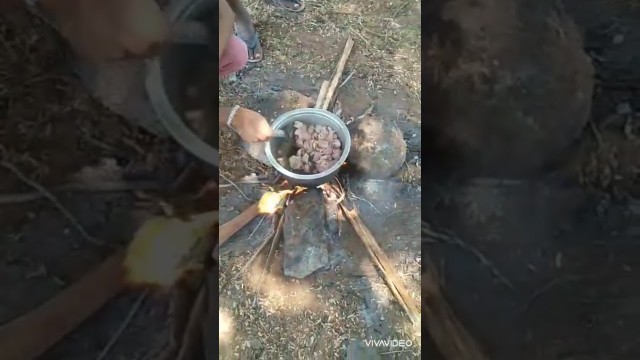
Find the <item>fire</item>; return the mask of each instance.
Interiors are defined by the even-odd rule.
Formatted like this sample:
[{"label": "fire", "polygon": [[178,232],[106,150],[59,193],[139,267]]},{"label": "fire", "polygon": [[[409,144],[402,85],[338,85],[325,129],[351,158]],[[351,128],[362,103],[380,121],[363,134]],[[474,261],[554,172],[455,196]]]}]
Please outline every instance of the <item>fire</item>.
[{"label": "fire", "polygon": [[138,231],[129,246],[123,263],[126,273],[126,282],[133,285],[152,285],[164,287],[170,287],[189,271],[199,269],[202,265],[197,258],[206,246],[206,237],[210,230],[218,221],[218,212],[208,212],[193,216],[188,222],[178,219],[161,217],[153,218],[144,223]]},{"label": "fire", "polygon": [[285,202],[289,195],[294,195],[305,190],[305,188],[301,187],[297,187],[292,190],[270,191],[264,194],[259,201],[258,206],[258,212],[261,214],[265,214],[269,215],[274,214],[285,207]]}]

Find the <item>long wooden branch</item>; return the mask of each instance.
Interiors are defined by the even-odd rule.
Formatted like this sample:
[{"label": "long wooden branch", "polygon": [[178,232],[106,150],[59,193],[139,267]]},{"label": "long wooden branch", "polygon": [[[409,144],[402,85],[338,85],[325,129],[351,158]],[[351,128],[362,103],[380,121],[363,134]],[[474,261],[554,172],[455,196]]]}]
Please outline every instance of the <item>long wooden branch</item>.
[{"label": "long wooden branch", "polygon": [[346,43],[341,57],[336,67],[335,72],[328,88],[321,107],[322,109],[327,110],[331,104],[336,94],[336,90],[342,77],[346,63],[348,59],[354,44],[353,39],[349,36]]},{"label": "long wooden branch", "polygon": [[122,264],[123,252],[119,251],[77,282],[65,289],[48,301],[27,314],[0,327],[0,357],[4,360],[32,360],[37,358],[59,341],[124,289]]},{"label": "long wooden branch", "polygon": [[426,261],[427,267],[427,271],[422,274],[422,295],[426,310],[426,323],[429,334],[444,358],[454,360],[460,359],[469,360],[488,360],[488,358],[483,352],[475,338],[469,333],[458,319],[441,290],[438,280],[437,271],[433,263],[427,255]]},{"label": "long wooden branch", "polygon": [[397,300],[406,312],[410,319],[414,324],[418,324],[421,320],[420,307],[411,296],[388,258],[376,241],[373,235],[362,221],[356,209],[348,211],[342,202],[339,205],[344,214],[353,227],[365,246],[373,262],[378,268],[389,288]]},{"label": "long wooden branch", "polygon": [[226,223],[220,226],[219,231],[219,240],[218,242],[220,246],[241,229],[254,219],[259,214],[258,207],[259,203],[255,203],[245,210],[240,214],[233,219]]}]

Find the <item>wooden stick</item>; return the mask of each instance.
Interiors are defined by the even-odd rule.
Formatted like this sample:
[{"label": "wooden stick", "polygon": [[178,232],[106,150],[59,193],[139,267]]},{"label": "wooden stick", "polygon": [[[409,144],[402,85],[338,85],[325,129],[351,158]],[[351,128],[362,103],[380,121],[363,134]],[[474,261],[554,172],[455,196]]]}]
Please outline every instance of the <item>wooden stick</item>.
[{"label": "wooden stick", "polygon": [[333,99],[343,73],[345,65],[347,61],[354,44],[354,42],[350,35],[345,45],[343,53],[336,67],[336,70],[332,79],[323,103],[322,105],[322,109],[327,110]]},{"label": "wooden stick", "polygon": [[317,99],[315,104],[315,108],[321,108],[323,104],[329,85],[329,81],[324,80],[322,83]]},{"label": "wooden stick", "polygon": [[257,216],[258,216],[258,203],[255,203],[233,219],[223,225],[220,226],[219,231],[219,245],[221,245],[225,242],[232,236],[245,226]]},{"label": "wooden stick", "polygon": [[426,261],[427,265],[427,271],[422,274],[422,294],[427,313],[426,322],[430,336],[445,359],[487,360],[488,358],[481,349],[476,339],[474,339],[457,318],[453,310],[442,293],[438,280],[437,270],[432,261],[427,257]]},{"label": "wooden stick", "polygon": [[122,268],[123,252],[118,251],[95,269],[77,282],[65,289],[48,301],[29,313],[0,327],[0,357],[4,360],[31,360],[37,358],[55,344],[108,302],[112,298],[123,290],[123,272]]},{"label": "wooden stick", "polygon": [[[205,304],[206,298],[205,294],[206,294],[204,286],[202,286],[191,309],[188,321],[182,339],[179,353],[176,358],[176,360],[185,360],[194,359],[197,352],[197,347],[201,344],[202,336],[202,323],[206,308]],[[209,339],[210,341],[214,341],[214,339]]]},{"label": "wooden stick", "polygon": [[197,295],[197,292],[194,296],[194,291],[187,286],[179,283],[174,286],[171,290],[171,307],[172,319],[170,346],[177,350],[179,349],[182,342],[183,335],[188,324],[191,309],[193,308],[194,299]]},{"label": "wooden stick", "polygon": [[419,306],[411,296],[403,283],[401,278],[397,275],[395,269],[383,251],[379,246],[369,229],[364,225],[360,218],[356,209],[350,211],[346,209],[344,205],[340,202],[339,206],[364,244],[373,262],[379,269],[385,282],[400,304],[407,313],[411,321],[415,324],[419,323],[421,319],[420,309]]}]

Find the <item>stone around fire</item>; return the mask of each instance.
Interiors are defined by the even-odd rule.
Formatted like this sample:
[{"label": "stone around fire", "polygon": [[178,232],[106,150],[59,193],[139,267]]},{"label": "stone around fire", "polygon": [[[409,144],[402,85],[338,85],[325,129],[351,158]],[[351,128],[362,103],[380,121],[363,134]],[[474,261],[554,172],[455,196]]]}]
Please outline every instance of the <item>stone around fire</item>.
[{"label": "stone around fire", "polygon": [[382,179],[389,178],[399,172],[403,165],[406,158],[407,146],[402,133],[393,122],[380,119],[374,116],[368,116],[350,124],[349,129],[351,133],[352,142],[348,162],[362,175],[367,178]]},{"label": "stone around fire", "polygon": [[284,254],[283,265],[284,275],[300,279],[304,278],[316,271],[327,267],[329,262],[328,249],[327,243],[329,235],[327,230],[323,195],[319,189],[311,189],[304,193],[296,196],[285,209],[283,230],[284,240]]}]

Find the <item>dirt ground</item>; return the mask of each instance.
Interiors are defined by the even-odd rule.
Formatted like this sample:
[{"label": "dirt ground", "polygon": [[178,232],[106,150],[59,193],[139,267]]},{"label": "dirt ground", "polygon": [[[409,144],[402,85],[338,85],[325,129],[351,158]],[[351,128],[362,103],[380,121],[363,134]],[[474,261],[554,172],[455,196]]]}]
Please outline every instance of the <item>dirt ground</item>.
[{"label": "dirt ground", "polygon": [[[355,45],[344,72],[345,85],[338,90],[337,100],[342,104],[344,120],[348,121],[362,114],[373,104],[373,112],[387,121],[395,121],[409,140],[407,160],[400,176],[402,190],[394,190],[384,199],[356,200],[357,205],[383,248],[391,258],[414,298],[419,302],[419,225],[417,221],[420,174],[420,1],[392,2],[362,1],[308,1],[304,13],[295,14],[268,7],[258,0],[246,2],[257,24],[265,52],[265,60],[243,71],[235,80],[221,84],[220,101],[224,105],[240,104],[258,111],[265,110],[262,99],[281,90],[294,90],[312,98],[316,97],[322,80],[330,79],[348,36],[352,35]],[[268,274],[263,275],[264,259],[259,258],[254,268],[247,271],[246,275],[235,277],[253,252],[254,245],[264,237],[269,225],[263,224],[251,235],[260,222],[256,220],[229,242],[233,248],[221,252],[220,318],[227,324],[220,338],[221,358],[300,359],[312,358],[331,359],[344,358],[347,346],[354,340],[391,339],[412,341],[413,347],[375,349],[383,359],[420,358],[420,331],[411,325],[368,260],[364,249],[345,224],[340,225],[345,229],[330,251],[330,269],[316,273],[301,281],[284,277],[279,252]],[[234,134],[223,133],[220,142],[221,172],[228,179],[239,179],[252,173],[264,174],[270,171],[245,154]],[[251,203],[231,187],[221,189],[221,222],[232,217]],[[247,198],[254,200],[260,197],[260,188],[240,185]],[[245,242],[244,246],[235,246],[233,242]],[[400,213],[415,214],[410,219]]]},{"label": "dirt ground", "polygon": [[[23,194],[39,193],[15,173],[3,166],[0,171],[0,284],[4,292],[0,304],[0,323],[4,323],[28,312],[92,269],[113,250],[108,247],[94,245],[90,240],[95,239],[111,245],[127,244],[138,225],[138,220],[155,210],[141,204],[131,191],[104,192],[95,190],[96,184],[106,181],[119,181],[131,184],[141,181],[154,181],[158,188],[175,176],[176,148],[166,140],[158,139],[130,126],[120,118],[111,114],[89,96],[69,74],[69,63],[60,41],[53,31],[25,13],[12,13],[0,18],[0,107],[2,114],[0,129],[0,160],[13,166],[30,180],[48,189],[71,183],[93,188],[88,191],[57,192],[53,194],[77,222],[77,227],[49,201],[42,198],[22,202]],[[93,359],[105,346],[132,307],[139,294],[134,290],[118,296],[101,311],[48,352],[41,359]],[[150,349],[167,340],[163,330],[167,317],[166,299],[161,296],[147,298],[125,331],[123,339],[109,353],[109,359],[138,359],[150,356]],[[87,166],[92,166],[94,171],[79,171]],[[79,229],[83,229],[89,236],[83,235]]]},{"label": "dirt ground", "polygon": [[[576,22],[585,39],[585,49],[596,69],[596,81],[590,122],[573,148],[567,161],[560,161],[539,177],[519,179],[471,179],[462,183],[430,182],[423,197],[423,218],[439,230],[459,239],[428,245],[423,251],[429,253],[440,271],[445,292],[462,321],[479,340],[492,359],[636,359],[639,355],[637,332],[639,324],[636,285],[640,273],[637,266],[639,173],[638,106],[640,51],[640,10],[636,1],[566,0],[559,3]],[[474,250],[484,254],[490,265],[473,255]],[[496,271],[503,275],[509,285],[494,275]]]}]

